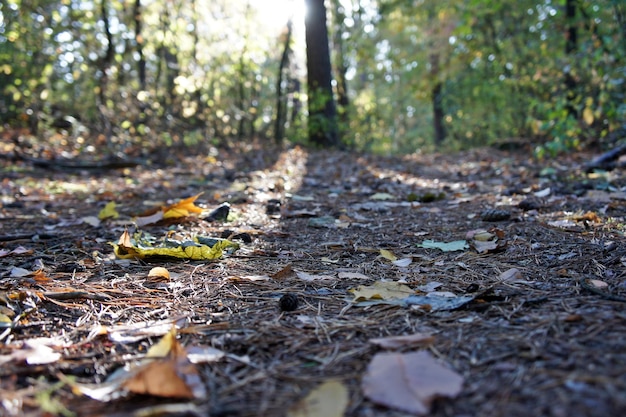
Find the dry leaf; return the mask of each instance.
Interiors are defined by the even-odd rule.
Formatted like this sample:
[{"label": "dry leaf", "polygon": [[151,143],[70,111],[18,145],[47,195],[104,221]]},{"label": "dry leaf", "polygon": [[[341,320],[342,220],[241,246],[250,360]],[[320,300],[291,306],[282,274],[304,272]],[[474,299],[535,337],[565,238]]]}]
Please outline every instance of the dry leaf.
[{"label": "dry leaf", "polygon": [[169,398],[182,398],[191,399],[204,397],[206,393],[204,386],[195,367],[189,360],[185,350],[176,339],[176,330],[173,326],[170,331],[162,337],[160,341],[149,349],[146,355],[147,362],[130,372],[132,376],[124,381],[122,387],[132,393],[150,395]]},{"label": "dry leaf", "polygon": [[149,215],[143,216],[139,216],[135,218],[135,223],[138,227],[142,227],[146,225],[158,223],[159,221],[163,220],[164,216],[164,212],[159,210]]},{"label": "dry leaf", "polygon": [[379,281],[370,286],[362,285],[355,289],[348,290],[354,294],[354,302],[355,302],[373,299],[382,299],[386,300],[393,299],[403,299],[416,293],[408,286],[395,282],[387,281],[385,282]]},{"label": "dry leaf", "polygon": [[317,275],[311,274],[301,271],[295,271],[296,274],[299,279],[310,282],[315,281],[334,280],[336,276],[328,275]]},{"label": "dry leaf", "polygon": [[275,273],[271,275],[272,278],[276,280],[280,280],[285,278],[288,276],[293,274],[292,264],[288,264]]},{"label": "dry leaf", "polygon": [[418,415],[424,415],[429,413],[431,405],[434,399],[441,396],[455,397],[461,390],[463,379],[458,373],[442,365],[429,353],[425,351],[404,354],[396,353],[380,353],[374,356],[367,369],[362,381],[362,388],[364,395],[374,403]]},{"label": "dry leaf", "polygon": [[195,200],[203,193],[199,193],[199,194],[180,201],[167,207],[163,208],[163,219],[185,217],[192,213],[200,213],[204,210],[202,208],[198,207],[194,204]]},{"label": "dry leaf", "polygon": [[34,273],[33,272],[23,268],[17,267],[13,267],[10,272],[10,276],[14,278],[21,278],[25,277],[30,276]]},{"label": "dry leaf", "polygon": [[344,384],[339,381],[331,380],[325,382],[312,391],[304,398],[290,408],[287,414],[288,417],[343,417],[349,401],[348,390]]},{"label": "dry leaf", "polygon": [[502,272],[499,277],[500,282],[501,281],[514,281],[523,280],[523,276],[520,270],[516,268],[511,268],[506,271]]},{"label": "dry leaf", "polygon": [[[200,378],[194,365],[186,359],[167,358],[153,361],[143,366],[134,373],[132,377],[125,381],[122,385],[127,391],[137,394],[141,394],[169,398],[179,398],[192,399],[204,396],[199,393],[204,391]],[[193,389],[196,387],[202,387],[197,392]]]},{"label": "dry leaf", "polygon": [[154,267],[149,271],[148,276],[148,277],[153,278],[159,278],[163,279],[168,280],[170,279],[170,275],[169,271],[165,268],[161,267]]},{"label": "dry leaf", "polygon": [[391,261],[395,261],[398,259],[391,251],[384,249],[380,249],[380,255],[384,258]]},{"label": "dry leaf", "polygon": [[410,265],[412,263],[413,259],[411,258],[403,258],[399,259],[392,261],[393,264],[399,267],[406,267]]},{"label": "dry leaf", "polygon": [[370,277],[361,273],[355,272],[339,272],[338,274],[338,278],[343,279],[370,279]]},{"label": "dry leaf", "polygon": [[600,280],[592,279],[590,279],[586,281],[594,287],[594,288],[601,289],[603,290],[608,288],[609,285],[605,282]]},{"label": "dry leaf", "polygon": [[424,333],[414,333],[416,334],[370,339],[369,342],[371,343],[387,349],[396,349],[410,347],[424,347],[430,345],[434,342],[434,336]]}]

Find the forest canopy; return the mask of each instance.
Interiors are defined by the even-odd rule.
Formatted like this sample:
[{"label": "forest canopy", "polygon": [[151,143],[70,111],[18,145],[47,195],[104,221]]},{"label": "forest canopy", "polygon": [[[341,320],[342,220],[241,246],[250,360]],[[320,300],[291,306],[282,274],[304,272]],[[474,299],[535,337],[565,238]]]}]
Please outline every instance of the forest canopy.
[{"label": "forest canopy", "polygon": [[[305,0],[38,0],[0,0],[0,113],[3,129],[23,127],[44,139],[57,129],[66,129],[77,147],[94,153],[100,143],[110,152],[150,146],[191,145],[202,142],[219,143],[256,139],[278,141],[307,142],[306,44],[304,37]],[[326,6],[333,93],[342,145],[375,152],[413,152],[419,149],[454,148],[483,145],[511,137],[535,143],[542,153],[554,153],[578,146],[581,142],[601,140],[622,127],[626,120],[626,6],[619,0],[470,0],[328,0]]]}]

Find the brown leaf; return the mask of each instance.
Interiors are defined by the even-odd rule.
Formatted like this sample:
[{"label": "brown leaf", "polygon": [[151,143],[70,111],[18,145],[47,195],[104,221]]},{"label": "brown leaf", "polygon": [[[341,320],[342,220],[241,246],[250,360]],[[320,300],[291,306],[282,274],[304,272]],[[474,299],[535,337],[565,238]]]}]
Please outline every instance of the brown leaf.
[{"label": "brown leaf", "polygon": [[454,371],[442,365],[426,351],[419,351],[405,354],[395,353],[380,353],[374,356],[367,369],[362,381],[362,389],[366,397],[375,403],[418,415],[428,414],[433,400],[440,396],[457,396],[461,389],[464,378]]},{"label": "brown leaf", "polygon": [[194,386],[201,386],[202,383],[194,366],[185,358],[168,358],[153,361],[145,365],[141,366],[133,376],[124,382],[123,387],[132,393],[149,395],[168,398],[178,398],[193,399],[197,397],[194,391]]},{"label": "brown leaf", "polygon": [[387,349],[395,349],[409,347],[422,347],[427,346],[433,343],[435,338],[432,335],[424,333],[416,333],[409,335],[395,336],[370,339],[369,342]]}]

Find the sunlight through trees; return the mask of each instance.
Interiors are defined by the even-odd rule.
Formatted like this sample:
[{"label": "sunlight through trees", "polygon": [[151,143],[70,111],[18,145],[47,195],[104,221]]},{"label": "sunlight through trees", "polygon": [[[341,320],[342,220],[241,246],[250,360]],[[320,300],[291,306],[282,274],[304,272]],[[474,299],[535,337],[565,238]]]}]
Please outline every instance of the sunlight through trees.
[{"label": "sunlight through trees", "polygon": [[[624,60],[626,56],[625,5],[613,0],[581,1],[464,1],[330,0],[325,3],[328,40],[315,43],[328,49],[331,65],[329,98],[319,101],[306,81],[305,0],[211,0],[46,0],[42,1],[0,0],[0,114],[4,128],[24,126],[45,139],[57,119],[72,117],[83,127],[72,132],[77,147],[115,151],[154,144],[177,146],[269,138],[276,141],[305,142],[314,126],[335,126],[340,144],[377,152],[408,152],[442,146],[452,148],[482,145],[506,138],[520,138],[537,143],[542,154],[554,153],[608,136],[626,121]],[[321,104],[326,109],[321,119],[310,112]],[[308,70],[321,67],[317,57]],[[336,140],[318,141],[326,146]]]}]

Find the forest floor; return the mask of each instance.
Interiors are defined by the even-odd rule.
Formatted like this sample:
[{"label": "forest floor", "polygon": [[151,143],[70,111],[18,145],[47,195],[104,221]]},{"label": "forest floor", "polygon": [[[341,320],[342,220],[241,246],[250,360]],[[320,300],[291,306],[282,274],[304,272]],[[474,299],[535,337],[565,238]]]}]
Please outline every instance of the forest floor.
[{"label": "forest floor", "polygon": [[[622,171],[590,175],[580,169],[590,155],[575,154],[539,163],[529,153],[481,149],[456,154],[385,157],[302,149],[266,150],[253,146],[178,158],[174,164],[107,170],[41,168],[24,161],[2,161],[0,242],[0,415],[131,416],[409,416],[626,416],[626,178]],[[201,193],[195,203],[205,211],[140,227],[149,236],[183,240],[196,235],[229,238],[240,246],[215,260],[117,259],[110,243],[117,243],[125,230],[136,232],[134,216]],[[223,202],[230,202],[229,218],[219,221],[208,215]],[[118,218],[97,219],[99,212],[113,200]],[[154,267],[166,268],[159,274],[149,274]],[[144,356],[166,356],[150,361]]]}]

